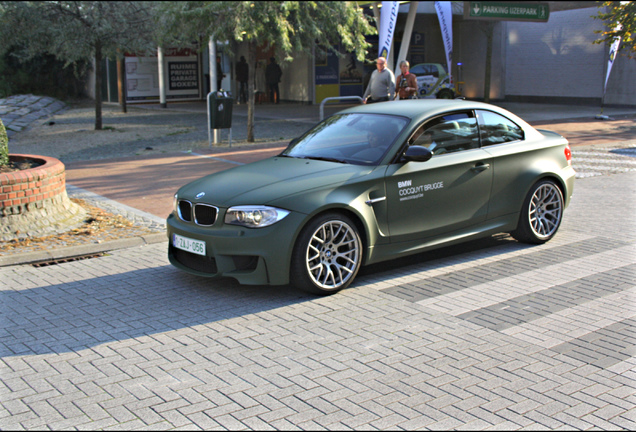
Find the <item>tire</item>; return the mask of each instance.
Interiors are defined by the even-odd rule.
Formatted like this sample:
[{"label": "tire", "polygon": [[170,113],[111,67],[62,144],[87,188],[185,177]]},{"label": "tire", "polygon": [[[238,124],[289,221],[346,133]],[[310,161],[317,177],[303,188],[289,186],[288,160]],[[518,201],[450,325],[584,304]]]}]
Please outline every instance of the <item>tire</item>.
[{"label": "tire", "polygon": [[536,183],[531,190],[525,200],[522,208],[517,229],[510,233],[514,238],[521,242],[533,244],[542,244],[554,237],[561,223],[564,209],[564,202],[561,190],[552,180],[543,180]]},{"label": "tire", "polygon": [[437,99],[453,99],[454,95],[452,91],[448,89],[443,89],[439,91],[436,96]]},{"label": "tire", "polygon": [[353,281],[359,270],[362,259],[362,243],[356,226],[350,218],[336,213],[329,213],[320,216],[311,221],[304,227],[299,236],[293,251],[291,267],[291,281],[294,286],[312,294],[327,295],[335,293],[347,287]]}]

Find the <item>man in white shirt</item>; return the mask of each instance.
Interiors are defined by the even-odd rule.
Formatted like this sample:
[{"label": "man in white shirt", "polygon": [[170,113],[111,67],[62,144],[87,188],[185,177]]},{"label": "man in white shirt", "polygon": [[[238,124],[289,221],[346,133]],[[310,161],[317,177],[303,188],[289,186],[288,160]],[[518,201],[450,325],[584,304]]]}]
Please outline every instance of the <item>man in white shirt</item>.
[{"label": "man in white shirt", "polygon": [[376,62],[377,70],[372,73],[369,83],[363,97],[363,103],[372,103],[393,100],[395,97],[395,78],[393,72],[386,67],[386,59],[383,57],[379,57]]}]

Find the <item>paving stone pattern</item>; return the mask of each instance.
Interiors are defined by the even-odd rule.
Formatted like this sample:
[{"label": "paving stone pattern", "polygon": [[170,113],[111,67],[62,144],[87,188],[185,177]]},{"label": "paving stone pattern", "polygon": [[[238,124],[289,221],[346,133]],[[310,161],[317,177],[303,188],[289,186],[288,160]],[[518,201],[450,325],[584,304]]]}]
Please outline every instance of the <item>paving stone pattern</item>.
[{"label": "paving stone pattern", "polygon": [[45,96],[36,96],[30,95],[22,95],[10,96],[0,100],[0,117],[6,128],[8,137],[11,138],[14,134],[23,130],[30,126],[34,121],[45,118],[57,113],[62,112],[67,109],[67,105],[57,99]]},{"label": "paving stone pattern", "polygon": [[636,171],[636,142],[633,142],[626,147],[612,148],[608,149],[591,147],[583,149],[574,148],[572,152],[573,156],[573,166],[575,169],[577,178],[583,178],[603,175],[609,173],[632,172]]},{"label": "paving stone pattern", "polygon": [[[310,297],[290,287],[241,286],[231,281],[213,281],[178,272],[167,261],[165,243],[118,250],[101,257],[40,268],[25,265],[1,268],[2,322],[0,329],[0,429],[183,429],[260,430],[569,429],[632,430],[636,427],[635,325],[636,321],[636,228],[631,221],[636,200],[636,173],[628,172],[580,179],[559,234],[545,245],[527,246],[502,236],[365,268],[352,287],[331,297]],[[403,295],[409,289],[418,295]]]},{"label": "paving stone pattern", "polygon": [[[24,265],[0,268],[0,430],[79,429],[343,430],[564,429],[636,430],[636,220],[636,179],[633,144],[597,149],[573,149],[578,182],[559,234],[544,246],[522,245],[505,235],[366,267],[349,289],[330,297],[312,297],[289,287],[241,286],[230,280],[214,281],[181,273],[168,264],[165,242],[113,251],[101,257],[43,267]],[[120,208],[133,221],[161,227],[160,221]],[[71,190],[73,194],[118,207],[81,190]],[[12,114],[0,104],[0,115],[6,125]],[[11,101],[33,107],[38,101]]]}]

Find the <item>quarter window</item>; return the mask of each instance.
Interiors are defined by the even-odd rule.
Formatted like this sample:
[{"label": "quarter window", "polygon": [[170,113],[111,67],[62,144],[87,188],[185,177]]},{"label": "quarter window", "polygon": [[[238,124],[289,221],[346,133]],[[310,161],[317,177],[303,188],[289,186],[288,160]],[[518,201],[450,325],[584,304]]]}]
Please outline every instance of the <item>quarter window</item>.
[{"label": "quarter window", "polygon": [[512,121],[505,117],[493,112],[488,111],[478,110],[477,113],[478,117],[482,143],[483,146],[486,146],[521,140],[524,140],[524,133],[522,128]]}]

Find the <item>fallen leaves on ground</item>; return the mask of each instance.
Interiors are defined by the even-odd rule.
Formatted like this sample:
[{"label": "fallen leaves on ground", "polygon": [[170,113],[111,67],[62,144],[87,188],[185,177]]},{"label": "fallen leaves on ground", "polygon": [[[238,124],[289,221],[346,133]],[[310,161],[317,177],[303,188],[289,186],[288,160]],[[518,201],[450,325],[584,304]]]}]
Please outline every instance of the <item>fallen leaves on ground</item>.
[{"label": "fallen leaves on ground", "polygon": [[16,253],[26,253],[60,247],[67,247],[92,243],[96,243],[160,232],[158,230],[136,225],[131,221],[120,215],[115,215],[92,205],[81,199],[70,199],[86,210],[86,217],[82,225],[63,233],[39,237],[33,237],[4,241],[0,241],[0,255],[6,255]]}]

